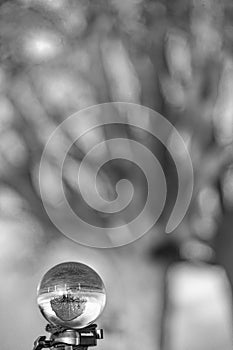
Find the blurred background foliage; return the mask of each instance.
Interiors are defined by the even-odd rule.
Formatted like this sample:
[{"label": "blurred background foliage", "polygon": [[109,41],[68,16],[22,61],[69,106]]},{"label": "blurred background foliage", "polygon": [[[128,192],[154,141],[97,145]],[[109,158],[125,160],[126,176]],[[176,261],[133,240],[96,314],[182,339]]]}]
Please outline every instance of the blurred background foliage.
[{"label": "blurred background foliage", "polygon": [[[233,161],[232,152],[233,130],[233,60],[232,49],[233,27],[233,6],[230,0],[123,0],[16,0],[1,1],[0,10],[0,213],[0,262],[1,290],[0,294],[1,348],[5,350],[11,348],[30,349],[35,338],[44,331],[44,323],[36,307],[36,286],[43,273],[52,265],[65,260],[82,261],[96,268],[106,282],[108,293],[108,304],[100,323],[106,330],[106,340],[99,344],[100,348],[124,349],[128,348],[210,350],[231,348],[231,288],[233,281],[232,237],[233,181]],[[175,166],[159,142],[136,130],[94,129],[76,145],[67,156],[64,177],[66,193],[73,206],[85,211],[98,224],[109,225],[109,218],[84,207],[75,184],[75,165],[80,162],[90,146],[119,134],[139,140],[152,149],[163,165],[168,184],[168,197],[164,213],[158,224],[145,236],[131,245],[109,250],[92,249],[71,242],[55,229],[45,212],[39,195],[38,169],[42,151],[52,131],[69,115],[88,106],[111,101],[136,102],[159,112],[174,124],[184,138],[193,162],[195,181],[192,203],[184,220],[172,236],[163,235],[164,225],[176,197],[177,181]],[[57,154],[63,153],[63,147],[74,131],[64,129],[48,160],[47,174],[42,184],[47,190],[49,204],[56,209],[62,199],[58,186]],[[141,175],[122,161],[106,169],[99,176],[100,189],[111,199],[115,196],[114,181],[122,177],[129,177],[138,184],[139,198],[143,199],[144,189],[140,181]],[[171,134],[167,140],[177,153],[182,164],[182,153]],[[124,217],[111,224],[117,225]]]}]

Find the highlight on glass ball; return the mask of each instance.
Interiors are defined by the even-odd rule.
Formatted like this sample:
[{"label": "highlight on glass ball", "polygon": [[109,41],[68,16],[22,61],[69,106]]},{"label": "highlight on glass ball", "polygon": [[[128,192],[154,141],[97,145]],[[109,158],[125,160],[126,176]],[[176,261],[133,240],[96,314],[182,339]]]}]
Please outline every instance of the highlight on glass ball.
[{"label": "highlight on glass ball", "polygon": [[53,325],[59,325],[67,329],[77,329],[85,327],[94,322],[103,311],[106,301],[106,294],[103,282],[99,275],[91,268],[85,264],[74,262],[66,262],[57,265],[50,269],[44,276],[39,284],[37,294],[37,302],[44,317]]}]

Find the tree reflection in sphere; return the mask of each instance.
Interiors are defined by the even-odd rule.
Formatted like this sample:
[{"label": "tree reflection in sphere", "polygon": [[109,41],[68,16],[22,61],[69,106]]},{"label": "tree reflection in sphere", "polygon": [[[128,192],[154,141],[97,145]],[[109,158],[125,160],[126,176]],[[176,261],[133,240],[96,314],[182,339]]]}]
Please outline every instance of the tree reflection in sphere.
[{"label": "tree reflection in sphere", "polygon": [[85,264],[74,262],[66,262],[57,265],[50,269],[43,277],[38,287],[37,300],[39,307],[44,317],[52,324],[74,329],[82,328],[94,322],[103,310],[106,300],[106,294],[103,282],[99,275],[92,269]]}]

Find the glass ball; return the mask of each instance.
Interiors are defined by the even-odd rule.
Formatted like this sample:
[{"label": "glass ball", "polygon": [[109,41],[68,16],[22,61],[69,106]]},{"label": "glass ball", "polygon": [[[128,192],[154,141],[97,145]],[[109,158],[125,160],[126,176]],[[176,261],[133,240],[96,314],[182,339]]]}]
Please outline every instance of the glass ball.
[{"label": "glass ball", "polygon": [[44,276],[39,284],[37,294],[37,303],[43,315],[47,321],[54,325],[59,325],[65,328],[77,329],[85,327],[94,322],[103,311],[106,301],[106,294],[103,282],[99,275],[91,268],[85,264],[74,262],[66,262],[57,265],[50,269]]}]

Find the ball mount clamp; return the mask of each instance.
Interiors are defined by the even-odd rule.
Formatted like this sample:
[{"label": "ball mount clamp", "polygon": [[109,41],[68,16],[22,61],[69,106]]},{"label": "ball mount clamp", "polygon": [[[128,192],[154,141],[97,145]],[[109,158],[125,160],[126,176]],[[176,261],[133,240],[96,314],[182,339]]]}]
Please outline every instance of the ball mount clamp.
[{"label": "ball mount clamp", "polygon": [[42,336],[38,337],[34,343],[33,350],[41,350],[47,348],[62,350],[86,350],[90,347],[97,345],[97,339],[103,339],[103,329],[96,329],[98,325],[93,324],[81,329],[66,329],[62,327],[58,326],[54,326],[49,323],[46,327],[47,332],[51,333],[50,339],[46,339],[46,336]]}]

